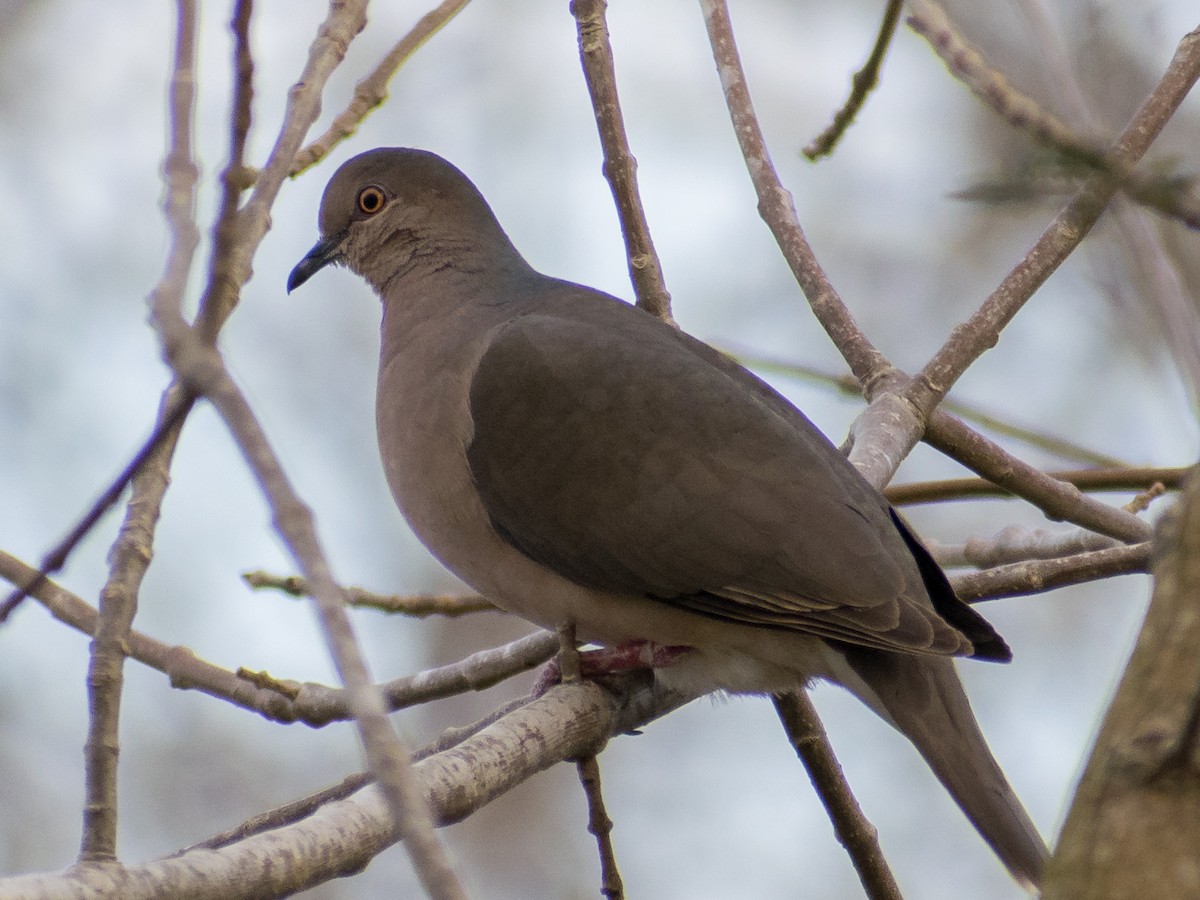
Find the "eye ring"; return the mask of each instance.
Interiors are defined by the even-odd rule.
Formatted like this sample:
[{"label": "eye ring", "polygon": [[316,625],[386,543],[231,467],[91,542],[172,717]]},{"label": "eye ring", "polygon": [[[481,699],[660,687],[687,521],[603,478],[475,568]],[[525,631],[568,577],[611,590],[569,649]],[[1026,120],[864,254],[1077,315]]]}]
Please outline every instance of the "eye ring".
[{"label": "eye ring", "polygon": [[357,197],[357,206],[360,212],[367,216],[371,216],[379,212],[383,207],[386,201],[386,195],[382,189],[373,185],[362,188]]}]

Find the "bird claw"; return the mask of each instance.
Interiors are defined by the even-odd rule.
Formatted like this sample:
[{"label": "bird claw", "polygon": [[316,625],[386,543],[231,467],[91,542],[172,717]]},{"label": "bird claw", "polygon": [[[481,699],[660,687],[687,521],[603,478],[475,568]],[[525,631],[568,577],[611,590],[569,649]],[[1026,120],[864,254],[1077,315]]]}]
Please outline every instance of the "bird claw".
[{"label": "bird claw", "polygon": [[[579,665],[581,677],[595,679],[631,671],[660,668],[672,665],[693,648],[685,646],[657,644],[649,641],[633,641],[609,647],[579,651]],[[556,656],[548,662],[541,672],[533,688],[534,697],[540,696],[554,686],[562,682],[562,669]]]}]

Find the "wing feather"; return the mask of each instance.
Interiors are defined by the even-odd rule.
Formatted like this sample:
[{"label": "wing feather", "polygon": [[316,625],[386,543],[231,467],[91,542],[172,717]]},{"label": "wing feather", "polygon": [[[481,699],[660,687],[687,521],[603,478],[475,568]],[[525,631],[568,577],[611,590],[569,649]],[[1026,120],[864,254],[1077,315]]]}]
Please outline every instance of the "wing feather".
[{"label": "wing feather", "polygon": [[922,572],[884,500],[806,418],[757,378],[700,342],[614,300],[609,305],[563,298],[563,313],[521,315],[494,329],[474,373],[469,398],[473,432],[466,454],[475,484],[496,529],[517,549],[575,582],[604,590],[638,594],[709,616],[766,627],[796,630],[871,647],[938,653],[971,653],[971,642],[935,612],[924,586]]}]

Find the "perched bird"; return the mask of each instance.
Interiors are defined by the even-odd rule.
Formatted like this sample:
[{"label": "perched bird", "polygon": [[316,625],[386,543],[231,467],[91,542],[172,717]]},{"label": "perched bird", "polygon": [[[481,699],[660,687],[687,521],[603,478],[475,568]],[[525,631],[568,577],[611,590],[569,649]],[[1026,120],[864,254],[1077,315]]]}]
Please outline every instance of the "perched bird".
[{"label": "perched bird", "polygon": [[382,462],[395,499],[419,539],[456,575],[505,609],[550,629],[572,622],[580,639],[611,646],[640,642],[691,649],[655,673],[668,683],[747,693],[795,691],[818,677],[843,685],[909,738],[1016,879],[1031,891],[1039,885],[1047,849],[986,745],[952,663],[954,655],[1007,662],[1010,649],[984,619],[956,597],[939,566],[888,503],[802,413],[749,371],[695,338],[612,296],[536,272],[514,247],[482,195],[460,171],[434,153],[387,147],[355,156],[336,172],[324,192],[319,214],[320,240],[290,274],[289,293],[328,264],[343,264],[368,281],[383,301],[382,341],[377,392],[377,429]]}]

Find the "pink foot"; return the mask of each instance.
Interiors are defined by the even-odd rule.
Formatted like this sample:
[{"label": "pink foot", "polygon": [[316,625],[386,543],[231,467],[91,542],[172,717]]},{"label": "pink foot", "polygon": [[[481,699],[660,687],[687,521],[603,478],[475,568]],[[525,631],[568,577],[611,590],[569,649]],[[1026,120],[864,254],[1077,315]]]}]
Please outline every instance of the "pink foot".
[{"label": "pink foot", "polygon": [[[622,644],[579,652],[581,675],[586,678],[597,678],[629,671],[665,667],[673,664],[693,649],[686,646],[666,645],[645,641],[634,641]],[[556,656],[545,666],[533,688],[534,696],[541,696],[551,687],[561,682],[561,667]]]}]

